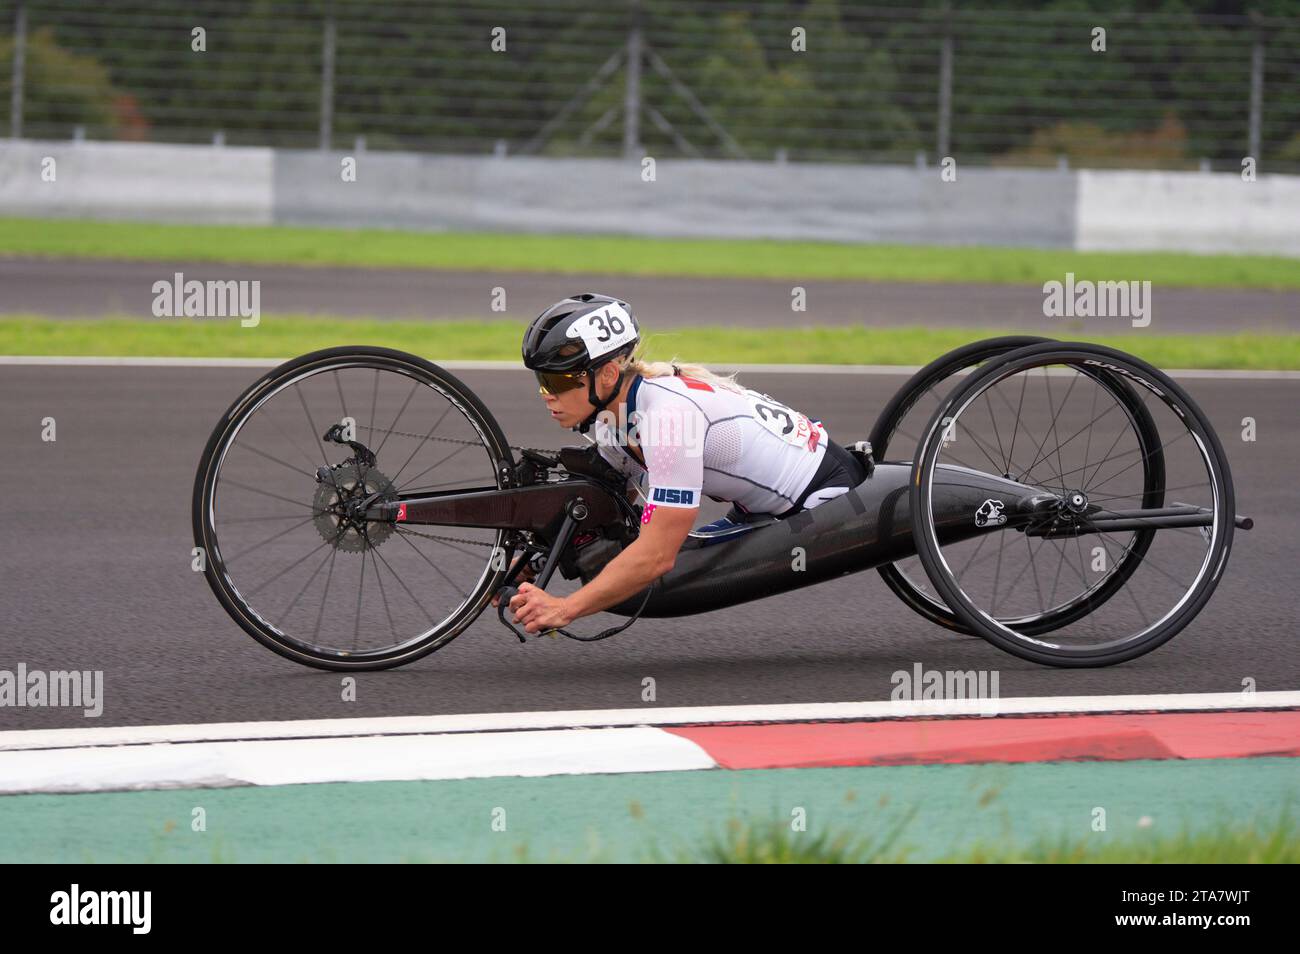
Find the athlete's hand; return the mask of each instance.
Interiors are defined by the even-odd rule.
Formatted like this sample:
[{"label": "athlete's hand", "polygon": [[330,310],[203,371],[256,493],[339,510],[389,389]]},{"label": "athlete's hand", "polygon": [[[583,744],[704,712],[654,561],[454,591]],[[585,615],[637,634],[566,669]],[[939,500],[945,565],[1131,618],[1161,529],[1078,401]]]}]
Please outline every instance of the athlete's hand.
[{"label": "athlete's hand", "polygon": [[[516,577],[515,585],[523,581],[529,581],[535,578],[536,572],[531,563],[527,563]],[[500,598],[499,594],[492,596],[491,604],[494,608],[499,606]]]},{"label": "athlete's hand", "polygon": [[515,622],[523,626],[528,633],[537,633],[566,626],[573,622],[573,616],[568,610],[564,599],[552,596],[531,583],[524,582],[519,588],[519,592],[510,601],[509,608],[515,615]]}]

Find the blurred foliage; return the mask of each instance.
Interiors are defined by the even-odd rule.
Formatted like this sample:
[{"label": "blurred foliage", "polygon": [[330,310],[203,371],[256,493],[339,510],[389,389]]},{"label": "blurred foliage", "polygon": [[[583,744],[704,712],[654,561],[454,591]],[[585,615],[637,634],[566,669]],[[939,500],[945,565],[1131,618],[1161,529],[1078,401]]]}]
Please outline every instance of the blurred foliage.
[{"label": "blurred foliage", "polygon": [[994,161],[995,165],[1018,167],[1053,164],[1061,157],[1066,157],[1072,165],[1113,165],[1128,168],[1150,167],[1168,169],[1195,167],[1195,163],[1188,160],[1188,136],[1184,124],[1171,113],[1167,113],[1160,126],[1153,130],[1108,130],[1097,123],[1064,122],[1034,131],[1027,145],[1004,153]]},{"label": "blurred foliage", "polygon": [[[42,27],[31,32],[26,40],[25,63],[26,87],[24,101],[24,115],[39,121],[65,125],[105,128],[126,138],[139,129],[139,119],[131,98],[120,93],[112,84],[108,68],[96,57],[71,52],[57,44],[52,28]],[[14,44],[12,35],[0,35],[0,75],[8,81],[13,69]]]},{"label": "blurred foliage", "polygon": [[[229,142],[316,147],[321,113],[322,37],[327,14],[337,23],[332,146],[349,146],[361,135],[369,147],[484,153],[497,147],[556,155],[621,155],[626,71],[621,63],[583,96],[578,94],[624,46],[635,16],[652,54],[643,67],[640,139],[651,155],[745,156],[754,159],[905,161],[937,149],[941,48],[951,38],[953,77],[949,153],[969,159],[1039,162],[1064,153],[1073,161],[1184,166],[1205,157],[1234,170],[1246,150],[1253,42],[1264,40],[1263,160],[1294,157],[1289,145],[1300,130],[1300,0],[977,0],[874,0],[870,7],[845,0],[647,0],[590,5],[574,0],[479,0],[453,6],[433,0],[54,0],[28,0],[29,46],[24,114],[27,135],[59,138],[83,124],[91,137],[205,141],[221,129]],[[8,122],[12,25],[18,0],[0,0],[0,125]],[[1106,52],[1089,48],[1094,27],[1107,29]],[[207,30],[206,52],[191,50],[193,28]],[[792,51],[793,29],[806,30],[807,52]],[[506,30],[507,51],[492,50],[494,28]],[[676,83],[704,104],[706,120]]]}]

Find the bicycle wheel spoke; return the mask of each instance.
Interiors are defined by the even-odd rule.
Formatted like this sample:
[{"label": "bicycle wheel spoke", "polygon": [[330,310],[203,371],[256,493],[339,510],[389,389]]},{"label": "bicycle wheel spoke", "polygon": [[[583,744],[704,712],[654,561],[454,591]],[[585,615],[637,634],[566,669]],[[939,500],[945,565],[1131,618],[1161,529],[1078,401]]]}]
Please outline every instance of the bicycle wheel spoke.
[{"label": "bicycle wheel spoke", "polygon": [[[1141,561],[1141,566],[1148,566],[1157,571],[1184,590],[1190,589],[1190,585],[1183,582],[1164,570],[1152,560],[1148,554],[1142,556]],[[1099,531],[1100,535],[1109,539],[1112,536],[1104,531]],[[1131,552],[1127,546],[1122,548],[1127,552]],[[1118,547],[1123,545],[1116,544]]]},{"label": "bicycle wheel spoke", "polygon": [[409,587],[396,572],[388,561],[378,550],[372,551],[377,559],[381,562],[420,610],[426,620],[432,620],[435,615],[427,610]]},{"label": "bicycle wheel spoke", "polygon": [[311,432],[316,439],[318,448],[321,454],[322,461],[328,468],[329,464],[326,454],[324,446],[321,442],[321,432],[316,427],[313,419],[299,385],[295,384],[294,389],[298,397],[305,415],[308,421]]},{"label": "bicycle wheel spoke", "polygon": [[453,581],[445,574],[443,570],[430,560],[428,556],[421,551],[412,543],[407,535],[403,534],[399,534],[399,538],[408,544],[424,561],[450,584],[455,588]]},{"label": "bicycle wheel spoke", "polygon": [[305,477],[309,480],[315,480],[315,474],[310,472],[305,472],[283,460],[267,452],[261,450],[248,444],[242,445],[242,447],[247,450],[262,457],[277,463],[301,477]]},{"label": "bicycle wheel spoke", "polygon": [[390,632],[395,640],[399,639],[386,591],[383,582],[382,575],[379,571],[379,567],[377,551],[372,549],[367,554],[374,564],[374,568],[376,583],[379,589],[381,598],[390,627]]},{"label": "bicycle wheel spoke", "polygon": [[[1046,612],[1049,607],[1044,603],[1042,590],[1039,582],[1036,565],[1035,557],[1030,539],[1027,534],[1023,536],[1025,540],[1028,552],[1028,563],[1032,570],[1035,589],[1038,598],[1040,614]],[[1040,542],[1040,551],[1042,546]]]},{"label": "bicycle wheel spoke", "polygon": [[378,394],[380,373],[378,369],[375,369],[374,389],[372,394],[370,424],[368,427],[368,440],[372,442],[375,430],[375,421],[378,410]]},{"label": "bicycle wheel spoke", "polygon": [[[1093,427],[1116,409],[1122,408],[1122,404],[1115,400],[1108,409],[1095,417],[1065,440],[1060,442],[1057,449],[1063,448],[1074,440],[1081,434],[1088,433],[1090,438]],[[1038,455],[1028,470],[1032,470],[1040,464],[1044,458]],[[1121,430],[1116,440],[1122,438],[1125,432]],[[1072,471],[1067,471],[1063,473],[1077,472],[1080,468],[1076,468]],[[1085,462],[1088,456],[1085,454]]]},{"label": "bicycle wheel spoke", "polygon": [[386,433],[378,448],[373,449],[376,456],[382,451],[387,441],[410,402],[413,398],[419,387],[419,382],[413,383],[410,391]]},{"label": "bicycle wheel spoke", "polygon": [[326,579],[325,590],[321,600],[315,628],[313,634],[313,639],[319,638],[319,634],[323,619],[324,612],[328,601],[328,595],[338,551],[337,547],[331,547],[329,566]]},{"label": "bicycle wheel spoke", "polygon": [[348,413],[338,369],[335,369],[333,376],[337,391],[342,411],[342,418],[349,418]]},{"label": "bicycle wheel spoke", "polygon": [[315,514],[315,509],[312,505],[303,503],[301,500],[295,500],[286,496],[270,492],[229,479],[223,479],[219,485],[230,486],[269,497],[301,507],[311,510]]},{"label": "bicycle wheel spoke", "polygon": [[287,618],[292,612],[298,601],[318,575],[328,561],[335,550],[331,549],[330,553],[326,554],[303,586],[298,592],[285,610],[283,615]]},{"label": "bicycle wheel spoke", "polygon": [[999,544],[992,591],[992,597],[990,609],[990,614],[996,616],[997,595],[1002,563],[1003,546]]},{"label": "bicycle wheel spoke", "polygon": [[223,526],[250,523],[266,523],[271,521],[292,520],[303,520],[300,514],[293,514],[291,515],[263,515],[235,518],[222,518],[221,522]]},{"label": "bicycle wheel spoke", "polygon": [[232,556],[226,558],[226,564],[232,564],[243,557],[275,541],[314,520],[314,517],[307,517],[302,519],[296,524],[268,538],[253,546],[243,550]]},{"label": "bicycle wheel spoke", "polygon": [[1007,473],[1008,464],[997,424],[997,421],[992,409],[988,391],[985,391],[984,395],[986,408],[991,423],[994,430],[999,453],[1002,463],[1000,473]]},{"label": "bicycle wheel spoke", "polygon": [[[463,445],[454,451],[413,477],[412,481],[417,480],[425,474],[446,462],[467,448]],[[401,493],[410,492],[406,488],[402,488]]]},{"label": "bicycle wheel spoke", "polygon": [[307,560],[316,552],[322,548],[330,545],[330,541],[323,541],[316,547],[290,565],[273,576],[264,580],[256,587],[249,591],[248,596],[254,596],[271,583],[274,582]]},{"label": "bicycle wheel spoke", "polygon": [[970,437],[976,446],[981,452],[993,467],[995,472],[1000,475],[1004,472],[986,449],[984,443],[980,441],[973,428],[968,428],[965,433]]},{"label": "bicycle wheel spoke", "polygon": [[[360,579],[357,592],[357,600],[354,627],[354,636],[353,649],[355,650],[360,639],[360,629],[364,591],[366,562],[363,555],[360,567]],[[369,552],[373,553],[375,551],[371,550]]]},{"label": "bicycle wheel spoke", "polygon": [[314,477],[315,465],[311,458],[311,455],[301,448],[301,446],[289,435],[273,414],[268,410],[265,415],[266,419],[274,426],[283,439],[307,460],[307,464],[310,469],[308,472]]},{"label": "bicycle wheel spoke", "polygon": [[960,581],[976,558],[991,535],[985,534],[979,538],[979,542],[971,556],[961,570],[956,575],[957,580]]},{"label": "bicycle wheel spoke", "polygon": [[417,446],[412,450],[411,454],[398,470],[391,478],[394,484],[411,461],[441,424],[452,409],[450,404],[438,419],[433,426]]},{"label": "bicycle wheel spoke", "polygon": [[[1020,427],[1025,391],[1028,381],[1027,376],[1022,379],[1022,385],[1021,392],[1017,408],[1015,412],[1014,418],[1016,426],[1013,430],[1011,443],[1010,454],[1011,458],[1014,458],[1015,441]],[[995,386],[992,390],[997,390]]]},{"label": "bicycle wheel spoke", "polygon": [[[1087,485],[1086,489],[1090,490],[1104,485],[1139,464],[1143,463],[1157,452],[1152,451],[1145,454],[1138,460],[1131,463],[1120,471],[1101,482]],[[1173,444],[1189,435],[1191,431],[1185,431],[1179,435],[1161,444],[1157,451],[1162,452]],[[1094,481],[1098,473],[1094,472]]]}]

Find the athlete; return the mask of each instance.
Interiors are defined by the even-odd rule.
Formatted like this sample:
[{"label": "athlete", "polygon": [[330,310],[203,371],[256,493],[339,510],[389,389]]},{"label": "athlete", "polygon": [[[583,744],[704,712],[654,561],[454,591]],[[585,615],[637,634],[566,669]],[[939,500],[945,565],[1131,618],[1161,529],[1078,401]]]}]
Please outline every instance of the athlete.
[{"label": "athlete", "polygon": [[508,606],[530,634],[559,627],[617,604],[642,591],[671,568],[698,515],[702,496],[734,504],[727,516],[703,529],[719,536],[743,532],[752,514],[784,515],[817,506],[850,490],[866,478],[866,467],[858,457],[831,441],[822,424],[769,397],[698,365],[664,362],[649,363],[640,358],[640,330],[627,301],[587,292],[555,303],[531,323],[523,340],[523,363],[537,374],[542,397],[553,420],[593,439],[601,455],[629,479],[629,492],[644,500],[640,534],[590,581],[568,597],[553,596],[524,581]]}]

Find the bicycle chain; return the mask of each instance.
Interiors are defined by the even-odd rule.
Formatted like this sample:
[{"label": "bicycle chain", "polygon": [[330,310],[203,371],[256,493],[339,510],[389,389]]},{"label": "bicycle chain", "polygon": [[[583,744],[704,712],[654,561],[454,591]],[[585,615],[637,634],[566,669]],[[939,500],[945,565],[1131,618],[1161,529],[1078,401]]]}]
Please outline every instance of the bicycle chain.
[{"label": "bicycle chain", "polygon": [[[366,430],[375,431],[406,437],[423,441],[430,440],[454,443],[469,446],[483,446],[482,442],[418,434],[379,427],[367,427]],[[400,527],[399,532],[407,533],[436,541],[458,543],[489,547],[495,549],[497,544],[476,540],[469,540],[461,538],[447,537],[420,532],[407,527]],[[506,445],[512,450],[521,452],[527,449],[513,445]],[[532,449],[540,453],[552,453],[547,451]]]},{"label": "bicycle chain", "polygon": [[[428,440],[440,441],[471,446],[484,446],[481,441],[473,441],[444,437],[435,437],[431,435],[422,435],[379,427],[366,427],[365,430],[376,431],[406,437],[423,441]],[[458,538],[442,537],[413,530],[408,527],[402,527],[400,531],[436,541],[464,543],[495,548],[495,544]],[[514,445],[506,445],[510,450],[522,452],[529,450],[546,455],[553,455],[555,451],[535,448],[526,448]]]},{"label": "bicycle chain", "polygon": [[[363,428],[370,431],[376,431],[406,437],[423,441],[430,440],[454,443],[470,446],[484,446],[481,441],[473,441],[443,437],[435,437],[431,435],[421,435],[413,433],[379,427],[367,427]],[[526,448],[514,445],[506,445],[509,449],[521,452],[528,450],[541,454],[552,455],[556,452],[552,450],[533,448]]]},{"label": "bicycle chain", "polygon": [[398,533],[406,533],[437,541],[461,543],[476,545],[485,546],[495,549],[496,545],[492,543],[487,543],[483,541],[446,537],[416,531],[408,527],[396,527]]}]

